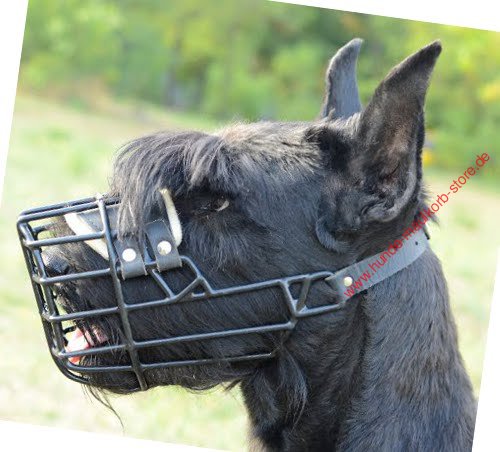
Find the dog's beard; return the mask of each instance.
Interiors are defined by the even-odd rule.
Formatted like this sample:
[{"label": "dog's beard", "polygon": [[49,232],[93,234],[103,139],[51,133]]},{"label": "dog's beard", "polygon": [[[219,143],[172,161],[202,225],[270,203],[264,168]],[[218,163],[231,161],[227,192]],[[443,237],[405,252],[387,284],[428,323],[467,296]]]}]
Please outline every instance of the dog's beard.
[{"label": "dog's beard", "polygon": [[[285,322],[288,318],[282,291],[277,288],[270,288],[260,291],[193,301],[184,300],[166,306],[150,307],[140,307],[141,303],[159,299],[163,296],[150,276],[123,282],[123,292],[126,303],[135,307],[128,314],[132,336],[136,342],[167,339]],[[265,353],[271,353],[282,341],[282,331],[215,338],[207,338],[152,346],[136,347],[140,362],[146,365],[153,364],[144,374],[149,387],[174,384],[193,389],[205,389],[224,382],[232,382],[255,370],[256,362],[231,364],[225,362],[225,358]],[[107,351],[103,353],[91,353],[92,348],[127,344],[120,315],[116,313],[108,315],[97,315],[75,322],[77,327],[69,339],[65,351],[85,350],[85,356],[76,355],[71,362],[83,366],[105,367],[110,366],[131,366],[131,360],[126,347]],[[86,279],[68,286],[62,297],[67,312],[80,312],[117,306],[112,286],[107,278],[97,278],[93,280]],[[133,371],[106,371],[86,374],[91,385],[116,393],[127,393],[137,389],[138,381]],[[176,293],[192,280],[188,274],[182,282],[178,271],[164,276]],[[177,367],[159,366],[176,362],[219,358],[218,364],[198,366],[181,364]],[[324,295],[319,288],[312,287],[313,299],[324,300]],[[292,289],[298,297],[298,286]]]}]

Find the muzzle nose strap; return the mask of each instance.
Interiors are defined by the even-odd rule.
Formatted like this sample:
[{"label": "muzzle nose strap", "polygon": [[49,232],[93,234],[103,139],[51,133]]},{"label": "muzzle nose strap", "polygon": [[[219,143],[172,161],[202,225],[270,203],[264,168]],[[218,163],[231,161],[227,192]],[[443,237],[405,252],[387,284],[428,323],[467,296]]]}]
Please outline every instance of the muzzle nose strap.
[{"label": "muzzle nose strap", "polygon": [[181,260],[179,255],[174,237],[168,225],[161,219],[146,224],[146,236],[155,259],[157,267],[160,272],[176,268],[181,266]]},{"label": "muzzle nose strap", "polygon": [[164,220],[159,219],[147,224],[145,228],[145,232],[147,243],[142,250],[137,240],[131,237],[126,237],[121,240],[115,239],[113,244],[116,250],[120,264],[120,269],[123,279],[127,279],[147,275],[147,271],[143,256],[148,252],[155,261],[157,269],[161,272],[182,266],[181,261],[172,232],[167,224]]},{"label": "muzzle nose strap", "polygon": [[117,253],[120,264],[120,269],[123,279],[127,279],[135,277],[147,275],[147,272],[143,258],[140,252],[138,241],[130,237],[127,237],[121,240],[115,239],[113,244]]}]

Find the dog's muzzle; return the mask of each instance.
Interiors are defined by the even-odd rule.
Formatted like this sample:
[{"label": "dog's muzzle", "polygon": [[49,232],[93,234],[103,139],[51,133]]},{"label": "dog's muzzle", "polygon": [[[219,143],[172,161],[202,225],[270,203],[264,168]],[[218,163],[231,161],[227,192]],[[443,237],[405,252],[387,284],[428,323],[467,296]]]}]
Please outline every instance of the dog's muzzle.
[{"label": "dog's muzzle", "polygon": [[[146,375],[149,370],[179,366],[237,362],[275,357],[280,347],[273,350],[238,356],[209,357],[149,363],[141,362],[139,355],[140,349],[243,335],[275,332],[282,333],[281,345],[301,318],[335,311],[344,307],[347,300],[357,292],[346,292],[346,281],[355,281],[378,256],[372,256],[335,272],[323,271],[219,288],[210,283],[190,257],[178,254],[178,246],[182,240],[182,231],[171,197],[163,192],[166,216],[146,224],[144,239],[138,240],[133,236],[119,237],[117,230],[119,200],[101,196],[28,210],[20,215],[17,226],[25,258],[50,352],[59,369],[70,379],[90,385],[89,373],[134,372],[138,382],[136,390],[148,390]],[[286,321],[197,334],[161,337],[143,341],[134,338],[129,316],[131,312],[144,309],[169,306],[183,301],[196,301],[202,303],[209,299],[262,291],[275,288],[281,292],[287,314]],[[58,285],[82,279],[110,277],[114,292],[115,305],[109,307],[66,313],[57,298]],[[73,273],[66,267],[63,259],[53,261],[49,250],[59,245],[84,242],[104,259],[106,266],[100,269]],[[364,283],[363,290],[367,289],[406,267],[419,257],[427,247],[427,239],[423,231],[418,231],[383,268]],[[130,304],[125,301],[124,281],[143,276],[151,278],[158,286],[164,296],[155,300],[145,300]],[[99,329],[84,331],[75,326],[80,322],[96,321],[110,315],[119,316],[121,343],[108,344],[107,339]],[[126,365],[85,365],[80,363],[80,356],[109,354],[118,350],[129,357]],[[310,307],[306,304],[312,284],[326,282],[332,293],[330,304]],[[181,290],[176,292],[166,283],[163,273],[182,268],[192,275],[192,280]],[[74,234],[65,236],[49,235],[50,225],[62,218]],[[48,269],[60,266],[54,277]]]},{"label": "dog's muzzle", "polygon": [[[25,258],[50,352],[56,364],[65,376],[81,383],[90,384],[88,374],[103,372],[134,372],[138,382],[137,390],[149,388],[145,377],[148,370],[168,367],[242,361],[272,358],[277,351],[219,358],[190,359],[150,363],[140,362],[138,350],[146,348],[193,341],[200,341],[249,334],[283,332],[283,338],[291,332],[299,318],[334,311],[341,308],[346,300],[326,306],[310,308],[305,305],[311,284],[332,276],[332,272],[326,271],[216,289],[203,275],[191,258],[179,254],[177,246],[183,238],[176,215],[170,215],[169,197],[164,195],[168,221],[161,219],[148,223],[145,228],[145,236],[141,243],[134,237],[119,238],[116,227],[119,200],[98,196],[90,198],[28,210],[20,215],[17,226]],[[265,290],[272,288],[280,289],[289,314],[286,322],[189,335],[163,337],[141,342],[133,337],[129,316],[131,311],[155,307],[164,307],[188,300],[202,302],[209,299]],[[113,282],[116,306],[66,313],[57,299],[57,286],[72,280],[107,277]],[[73,273],[64,268],[64,260],[54,261],[55,257],[48,250],[59,245],[84,242],[106,260],[107,266],[102,269]],[[164,295],[161,299],[131,304],[125,302],[123,281],[146,275],[156,282]],[[106,345],[101,332],[84,332],[75,326],[77,322],[101,318],[110,315],[119,315],[123,343]],[[128,354],[130,364],[112,366],[80,365],[80,357],[110,353],[121,350]],[[176,294],[160,274],[180,268],[188,268],[193,280],[183,289]],[[62,218],[75,235],[57,236],[48,233],[51,225]],[[297,284],[301,286],[298,297],[292,296],[291,286]],[[58,270],[55,277],[48,269],[56,266]]]}]

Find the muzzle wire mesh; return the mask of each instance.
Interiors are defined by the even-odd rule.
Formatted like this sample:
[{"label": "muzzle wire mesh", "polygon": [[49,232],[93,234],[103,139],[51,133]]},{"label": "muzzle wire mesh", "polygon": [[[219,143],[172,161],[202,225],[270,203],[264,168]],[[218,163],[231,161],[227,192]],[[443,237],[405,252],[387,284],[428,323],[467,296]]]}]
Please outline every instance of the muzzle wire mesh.
[{"label": "muzzle wire mesh", "polygon": [[[115,247],[116,232],[111,229],[108,209],[119,204],[119,200],[99,196],[27,210],[20,215],[17,226],[22,247],[50,352],[57,366],[66,377],[84,384],[90,384],[89,373],[134,372],[138,382],[136,390],[147,390],[148,385],[145,373],[149,370],[179,366],[237,362],[275,357],[279,347],[269,352],[219,358],[196,359],[188,356],[184,359],[151,363],[141,362],[138,350],[152,347],[260,333],[284,332],[283,341],[291,332],[300,318],[334,311],[344,307],[345,301],[317,307],[307,307],[306,302],[312,283],[332,277],[332,272],[326,271],[274,279],[253,283],[222,288],[213,288],[190,257],[180,256],[181,264],[193,273],[193,281],[176,293],[171,289],[159,271],[153,254],[145,249],[143,257],[147,273],[158,285],[165,297],[159,299],[131,304],[124,301],[124,280],[120,270],[120,264]],[[155,307],[165,307],[183,301],[200,301],[265,290],[272,288],[280,289],[287,308],[287,320],[282,322],[203,333],[165,337],[142,341],[134,339],[130,319],[130,312]],[[86,242],[90,240],[105,240],[109,256],[107,268],[53,276],[49,276],[42,255],[42,248],[77,242]],[[108,277],[112,280],[116,306],[67,313],[62,313],[53,290],[56,284],[96,277]],[[108,315],[119,315],[123,343],[118,344],[96,345],[82,351],[67,351],[65,347],[66,323],[99,318]],[[69,213],[95,210],[99,211],[102,223],[102,230],[90,233],[46,238],[39,238],[40,234],[47,230],[51,222]],[[114,353],[127,353],[130,365],[97,365],[73,364],[69,358]],[[291,288],[300,285],[298,296],[293,296]]]}]

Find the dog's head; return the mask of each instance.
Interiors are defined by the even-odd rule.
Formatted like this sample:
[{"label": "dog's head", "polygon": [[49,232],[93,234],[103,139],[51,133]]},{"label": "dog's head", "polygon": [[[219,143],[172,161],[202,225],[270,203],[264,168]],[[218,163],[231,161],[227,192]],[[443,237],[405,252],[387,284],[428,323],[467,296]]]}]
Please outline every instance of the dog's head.
[{"label": "dog's head", "polygon": [[[167,219],[173,207],[180,224],[177,236],[179,253],[192,259],[213,287],[220,288],[324,270],[334,271],[382,249],[399,236],[422,205],[421,180],[421,153],[424,137],[423,105],[431,73],[442,47],[434,42],[400,63],[384,78],[365,109],[360,105],[354,68],[361,41],[355,39],[339,51],[331,61],[327,74],[327,90],[320,118],[312,122],[235,124],[214,134],[195,132],[169,134],[161,133],[140,138],[128,144],[116,161],[110,191],[121,200],[115,226],[121,236],[132,236],[143,241],[146,223],[159,218]],[[134,340],[144,341],[245,328],[286,321],[287,308],[278,289],[271,287],[266,290],[228,295],[202,301],[189,301],[129,311],[131,333]],[[282,346],[283,332],[269,332],[166,343],[138,349],[138,358],[142,363],[173,362],[267,353]],[[182,365],[166,368],[151,367],[144,373],[149,386],[176,384],[191,388],[206,388],[220,383],[238,381],[255,372],[261,361],[227,362],[223,360],[201,366]],[[114,283],[105,276],[57,284],[58,299],[68,313],[116,307]],[[106,268],[108,258],[98,247],[83,243],[69,243],[49,248],[43,253],[50,275]],[[123,343],[124,332],[118,312],[76,321],[78,327],[72,341],[83,348]],[[123,281],[125,302],[133,306],[166,297],[159,284],[151,276],[140,276]],[[335,321],[318,318],[301,321],[279,353],[292,354],[326,327],[335,328]],[[135,373],[111,371],[89,375],[91,385],[123,394],[137,388]],[[130,363],[128,350],[121,348],[105,354],[82,356],[81,363],[103,367]],[[160,274],[176,294],[192,281],[192,270],[186,266]],[[324,284],[314,285],[307,302],[316,306],[330,303],[332,294]],[[75,228],[66,221],[55,226],[63,236],[73,234]]]}]

